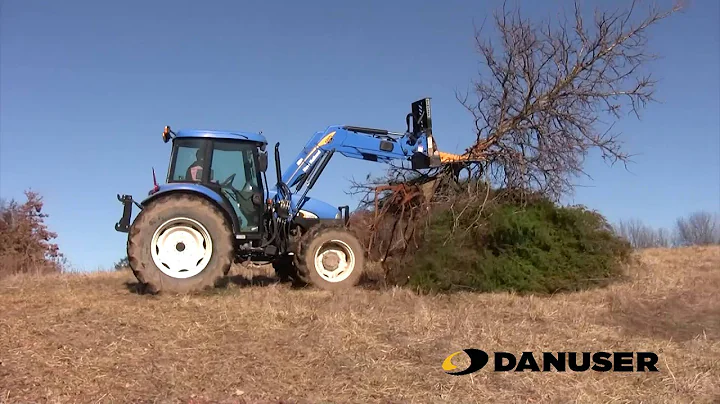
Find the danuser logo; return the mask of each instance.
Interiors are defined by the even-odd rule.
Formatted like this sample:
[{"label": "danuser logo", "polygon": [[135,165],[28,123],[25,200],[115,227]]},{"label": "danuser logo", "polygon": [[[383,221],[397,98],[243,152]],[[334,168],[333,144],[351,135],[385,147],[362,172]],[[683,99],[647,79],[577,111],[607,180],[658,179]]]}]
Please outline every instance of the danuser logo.
[{"label": "danuser logo", "polygon": [[[516,371],[547,372],[554,370],[560,372],[572,371],[577,372],[582,372],[590,370],[601,372],[613,371],[618,372],[657,372],[658,355],[652,352],[599,352],[541,352],[542,361],[538,361],[532,352],[522,352],[519,358],[514,354],[507,352],[493,352],[493,371],[498,372]],[[487,352],[477,349],[466,349],[452,353],[442,363],[443,370],[448,374],[456,376],[466,375],[483,369],[490,361],[490,356]],[[465,369],[461,370],[453,363],[453,359],[463,353],[469,358],[470,363]]]},{"label": "danuser logo", "polygon": [[[480,370],[489,362],[489,355],[484,351],[476,349],[465,349],[462,351],[458,351],[448,356],[442,363],[442,367],[448,374],[455,375],[466,375]],[[458,367],[452,363],[452,358],[464,352],[470,359],[470,364],[466,369],[455,372],[450,372]]]}]

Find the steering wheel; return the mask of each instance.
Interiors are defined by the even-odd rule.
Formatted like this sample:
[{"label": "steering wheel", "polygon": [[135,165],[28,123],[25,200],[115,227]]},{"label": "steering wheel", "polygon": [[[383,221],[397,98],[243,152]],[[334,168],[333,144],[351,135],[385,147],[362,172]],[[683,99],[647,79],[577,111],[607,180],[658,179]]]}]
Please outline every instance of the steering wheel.
[{"label": "steering wheel", "polygon": [[223,186],[221,187],[226,187],[230,185],[233,181],[236,175],[234,173],[231,175],[219,185]]}]

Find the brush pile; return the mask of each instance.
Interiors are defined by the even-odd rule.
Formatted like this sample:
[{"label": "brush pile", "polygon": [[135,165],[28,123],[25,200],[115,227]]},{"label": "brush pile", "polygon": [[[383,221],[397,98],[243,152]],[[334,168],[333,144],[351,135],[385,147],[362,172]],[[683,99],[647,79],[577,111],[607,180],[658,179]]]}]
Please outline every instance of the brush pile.
[{"label": "brush pile", "polygon": [[[401,285],[410,287],[420,292],[489,291],[509,291],[523,293],[551,293],[580,290],[605,285],[621,276],[623,268],[628,262],[632,249],[626,241],[615,234],[603,216],[580,206],[563,207],[541,195],[491,188],[485,184],[466,180],[452,188],[447,185],[439,186],[439,182],[420,184],[395,184],[378,188],[379,194],[372,207],[355,212],[350,224],[367,248],[370,260],[378,263],[382,269],[381,279],[371,279],[385,286]],[[426,193],[433,188],[437,191],[433,194]]]}]

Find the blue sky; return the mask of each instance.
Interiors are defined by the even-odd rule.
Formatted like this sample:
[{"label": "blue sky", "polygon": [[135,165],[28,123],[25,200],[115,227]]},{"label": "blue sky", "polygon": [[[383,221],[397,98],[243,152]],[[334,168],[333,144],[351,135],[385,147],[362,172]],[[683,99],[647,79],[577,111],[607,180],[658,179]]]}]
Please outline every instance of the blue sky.
[{"label": "blue sky", "polygon": [[[279,140],[284,164],[288,165],[313,133],[335,123],[403,130],[411,102],[426,96],[432,97],[434,132],[441,148],[451,152],[460,151],[472,141],[472,120],[455,99],[455,90],[464,91],[477,76],[479,59],[473,44],[473,23],[479,23],[502,3],[498,1],[379,1],[354,2],[127,1],[122,2],[2,0],[0,14],[0,197],[22,199],[25,188],[43,194],[50,228],[60,234],[57,241],[75,268],[88,270],[107,267],[125,254],[125,235],[112,229],[122,212],[116,193],[144,196],[152,186],[151,167],[164,179],[170,146],[161,142],[162,127],[262,131],[272,144]],[[676,217],[697,210],[720,211],[720,13],[718,0],[694,0],[687,11],[661,23],[651,31],[651,49],[664,57],[653,65],[653,72],[659,80],[656,96],[661,101],[644,111],[640,122],[631,117],[619,123],[627,151],[637,155],[628,173],[622,166],[610,167],[600,160],[588,162],[587,169],[594,181],[583,180],[572,201],[601,211],[612,221],[637,217],[654,226],[671,226]],[[381,165],[335,157],[310,195],[338,205],[357,203],[347,194],[350,179],[380,172]],[[549,15],[570,1],[521,1],[526,15]],[[583,7],[624,5],[628,2],[587,0]]]}]

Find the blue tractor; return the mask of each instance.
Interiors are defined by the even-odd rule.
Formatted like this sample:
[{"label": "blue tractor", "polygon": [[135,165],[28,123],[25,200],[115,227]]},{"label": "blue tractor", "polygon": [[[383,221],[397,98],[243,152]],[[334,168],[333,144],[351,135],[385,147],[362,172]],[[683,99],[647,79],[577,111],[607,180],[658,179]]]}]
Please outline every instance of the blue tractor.
[{"label": "blue tractor", "polygon": [[[355,286],[361,278],[365,260],[365,252],[357,237],[348,229],[349,210],[347,206],[337,207],[307,196],[334,154],[376,162],[408,160],[415,169],[436,167],[459,156],[437,151],[433,140],[430,100],[426,98],[412,103],[411,112],[406,117],[407,130],[403,133],[363,127],[336,125],[314,134],[289,167],[282,173],[278,144],[273,148],[277,181],[271,189],[265,176],[268,166],[267,141],[262,134],[205,130],[182,130],[175,132],[165,126],[163,142],[173,141],[166,183],[159,186],[156,180],[146,199],[139,203],[130,195],[117,195],[124,206],[122,218],[115,226],[116,231],[128,233],[127,252],[130,266],[138,280],[150,291],[193,292],[215,286],[226,276],[234,261],[271,261],[279,276],[293,278],[326,290],[337,290]],[[133,204],[140,209],[136,219],[130,224]]]}]

